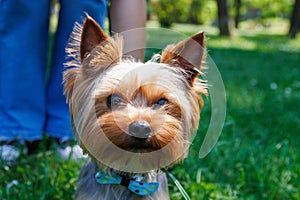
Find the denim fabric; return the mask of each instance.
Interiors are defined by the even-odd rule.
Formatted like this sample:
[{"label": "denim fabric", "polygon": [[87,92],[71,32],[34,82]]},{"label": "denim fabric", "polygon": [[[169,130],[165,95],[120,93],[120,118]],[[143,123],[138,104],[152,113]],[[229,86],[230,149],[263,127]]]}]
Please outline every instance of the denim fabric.
[{"label": "denim fabric", "polygon": [[53,51],[51,61],[51,68],[48,83],[46,80],[46,74],[48,47],[50,4],[50,0],[41,0],[33,2],[26,0],[0,0],[0,110],[0,141],[17,139],[20,140],[34,140],[42,138],[43,133],[60,138],[73,138],[70,122],[69,111],[63,92],[62,79],[62,73],[64,69],[63,63],[65,62],[65,47],[73,27],[75,21],[82,23],[86,12],[103,26],[107,10],[107,0],[60,0],[61,9],[59,15],[59,22],[57,31],[55,37]]}]

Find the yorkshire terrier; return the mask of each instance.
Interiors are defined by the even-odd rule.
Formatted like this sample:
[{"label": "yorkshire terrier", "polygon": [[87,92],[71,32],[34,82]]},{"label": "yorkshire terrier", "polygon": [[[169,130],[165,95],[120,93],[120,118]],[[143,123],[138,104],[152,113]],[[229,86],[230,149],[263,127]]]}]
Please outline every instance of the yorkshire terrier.
[{"label": "yorkshire terrier", "polygon": [[85,164],[81,171],[75,194],[75,199],[143,199],[169,200],[167,177],[160,169],[166,168],[184,159],[187,155],[193,133],[197,130],[203,103],[201,95],[206,93],[205,83],[198,78],[205,53],[204,36],[203,31],[174,45],[169,45],[163,50],[161,55],[155,55],[150,61],[143,63],[123,55],[122,51],[123,45],[122,37],[117,35],[112,37],[108,36],[92,18],[87,16],[83,25],[76,24],[72,33],[69,47],[66,50],[71,62],[66,63],[67,68],[64,74],[64,89],[70,109],[74,130],[83,151],[89,155],[91,159]]}]

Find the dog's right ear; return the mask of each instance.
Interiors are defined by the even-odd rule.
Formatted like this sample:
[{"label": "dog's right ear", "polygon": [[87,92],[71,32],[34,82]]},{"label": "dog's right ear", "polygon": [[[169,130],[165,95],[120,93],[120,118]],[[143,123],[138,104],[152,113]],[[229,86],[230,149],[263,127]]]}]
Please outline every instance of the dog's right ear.
[{"label": "dog's right ear", "polygon": [[105,34],[105,33],[97,23],[95,20],[88,16],[87,16],[82,27],[81,39],[80,46],[80,53],[81,63],[85,57],[99,44],[109,38],[109,36]]},{"label": "dog's right ear", "polygon": [[82,70],[83,74],[87,75],[88,78],[93,78],[93,76],[99,74],[105,69],[114,64],[120,62],[122,58],[123,44],[123,39],[117,35],[111,37],[106,34],[97,23],[95,20],[88,16],[87,16],[82,27],[80,37],[80,58]]},{"label": "dog's right ear", "polygon": [[106,34],[97,23],[95,20],[88,16],[87,16],[82,26],[78,23],[75,24],[73,31],[71,35],[69,43],[66,49],[67,57],[69,61],[65,63],[66,69],[63,77],[64,89],[68,102],[72,95],[74,84],[76,79],[80,77],[79,81],[84,79],[88,79],[92,80],[110,66],[121,61],[122,58],[123,42],[122,38],[117,36],[111,37]]}]

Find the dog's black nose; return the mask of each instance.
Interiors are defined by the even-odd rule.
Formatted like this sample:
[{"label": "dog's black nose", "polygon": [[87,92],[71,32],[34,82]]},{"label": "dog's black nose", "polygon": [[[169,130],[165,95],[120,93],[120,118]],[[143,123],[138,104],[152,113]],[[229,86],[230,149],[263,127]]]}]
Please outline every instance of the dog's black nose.
[{"label": "dog's black nose", "polygon": [[151,135],[152,131],[150,126],[148,122],[144,121],[135,121],[130,124],[128,128],[129,134],[130,135],[138,139],[146,139]]}]

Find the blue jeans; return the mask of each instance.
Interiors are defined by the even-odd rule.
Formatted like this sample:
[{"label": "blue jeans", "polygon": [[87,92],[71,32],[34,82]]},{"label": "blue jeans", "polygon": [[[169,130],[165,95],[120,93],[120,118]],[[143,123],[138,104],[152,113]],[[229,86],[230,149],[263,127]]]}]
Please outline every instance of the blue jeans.
[{"label": "blue jeans", "polygon": [[49,25],[50,9],[50,0],[41,0],[33,2],[29,0],[0,0],[0,110],[0,141],[19,140],[34,140],[41,139],[43,134],[59,138],[73,138],[69,113],[69,109],[63,94],[62,77],[62,73],[64,69],[63,63],[65,62],[65,47],[73,27],[75,21],[82,23],[85,16],[85,12],[95,19],[103,27],[107,12],[107,0],[60,0],[60,8],[58,28],[55,36],[51,62],[51,67],[48,80],[46,80],[46,75],[48,48]]}]

